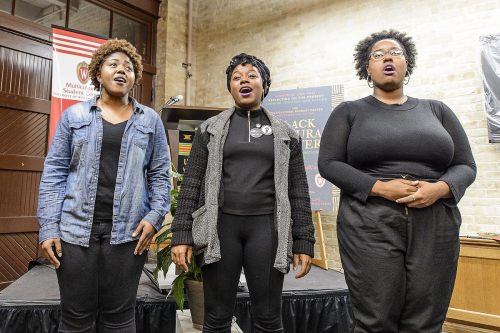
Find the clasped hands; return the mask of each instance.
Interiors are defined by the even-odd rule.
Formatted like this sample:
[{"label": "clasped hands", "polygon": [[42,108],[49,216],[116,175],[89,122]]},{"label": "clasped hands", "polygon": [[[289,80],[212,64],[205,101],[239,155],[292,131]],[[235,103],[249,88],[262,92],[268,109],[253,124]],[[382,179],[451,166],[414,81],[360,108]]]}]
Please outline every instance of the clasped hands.
[{"label": "clasped hands", "polygon": [[394,179],[389,181],[383,181],[377,180],[372,189],[370,195],[375,196],[379,196],[392,201],[403,204],[411,208],[421,208],[428,207],[441,198],[449,198],[451,194],[448,184],[444,181],[430,182],[419,180]]}]

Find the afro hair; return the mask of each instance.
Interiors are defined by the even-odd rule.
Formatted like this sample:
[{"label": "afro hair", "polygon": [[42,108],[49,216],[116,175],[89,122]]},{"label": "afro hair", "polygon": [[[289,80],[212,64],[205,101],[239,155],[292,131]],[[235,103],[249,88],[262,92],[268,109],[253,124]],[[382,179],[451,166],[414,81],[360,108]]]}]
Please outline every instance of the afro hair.
[{"label": "afro hair", "polygon": [[135,85],[139,82],[142,77],[143,66],[142,65],[142,58],[133,45],[124,39],[111,39],[97,48],[93,54],[89,67],[91,82],[97,91],[101,88],[98,79],[98,75],[100,72],[101,66],[104,60],[111,54],[117,52],[123,52],[129,57],[133,65],[135,77]]},{"label": "afro hair", "polygon": [[370,57],[371,50],[374,44],[381,40],[390,39],[399,43],[403,49],[407,64],[407,70],[409,75],[411,75],[415,66],[415,62],[417,54],[416,46],[412,38],[405,33],[391,29],[389,30],[384,30],[379,32],[373,33],[359,42],[358,43],[355,48],[354,58],[355,68],[358,76],[360,80],[367,79],[368,77],[367,68]]}]

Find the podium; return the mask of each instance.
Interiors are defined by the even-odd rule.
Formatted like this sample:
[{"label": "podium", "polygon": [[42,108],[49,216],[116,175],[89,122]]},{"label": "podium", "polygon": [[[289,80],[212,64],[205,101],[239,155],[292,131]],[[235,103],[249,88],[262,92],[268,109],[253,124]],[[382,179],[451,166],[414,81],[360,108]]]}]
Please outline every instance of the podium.
[{"label": "podium", "polygon": [[[184,125],[192,128],[192,131],[205,120],[218,114],[227,108],[202,107],[198,106],[191,106],[173,105],[162,108],[160,113],[163,124],[164,125],[170,149],[170,156],[171,162],[177,170],[179,154],[179,135],[180,125],[186,124]],[[177,172],[183,173],[182,169]]]}]

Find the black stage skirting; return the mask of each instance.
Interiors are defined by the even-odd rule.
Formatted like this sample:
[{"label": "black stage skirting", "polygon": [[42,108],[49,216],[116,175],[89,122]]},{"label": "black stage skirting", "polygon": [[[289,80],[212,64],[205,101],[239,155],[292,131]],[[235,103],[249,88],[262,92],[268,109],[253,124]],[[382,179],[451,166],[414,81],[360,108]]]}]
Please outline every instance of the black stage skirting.
[{"label": "black stage skirting", "polygon": [[[283,322],[286,333],[313,333],[317,332],[340,333],[346,333],[352,317],[348,293],[343,274],[332,270],[326,271],[314,266],[306,277],[296,280],[292,271],[285,278],[283,297]],[[36,266],[0,293],[0,333],[14,333],[57,332],[60,309],[60,304],[57,280],[54,269],[47,266]],[[175,319],[176,306],[173,300],[158,292],[147,276],[143,274],[141,278],[138,290],[136,309],[137,332],[151,333],[155,332],[168,333],[175,333]],[[247,333],[253,332],[251,325],[250,302],[248,292],[239,292],[235,312],[238,324],[243,331]]]}]

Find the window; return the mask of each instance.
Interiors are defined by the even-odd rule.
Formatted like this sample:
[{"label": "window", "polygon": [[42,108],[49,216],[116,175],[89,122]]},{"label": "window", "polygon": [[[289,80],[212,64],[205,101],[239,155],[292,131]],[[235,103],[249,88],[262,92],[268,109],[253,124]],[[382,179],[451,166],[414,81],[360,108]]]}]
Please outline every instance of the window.
[{"label": "window", "polygon": [[[11,14],[14,7],[14,15],[49,28],[53,25],[64,27],[106,38],[116,38],[125,39],[133,44],[146,63],[152,63],[151,44],[153,40],[151,22],[157,22],[142,14],[136,15],[129,11],[125,12],[121,9],[114,8],[111,0],[0,0],[0,12]],[[151,2],[158,0],[147,0]],[[126,15],[119,14],[120,11]]]},{"label": "window", "polygon": [[123,16],[115,13],[113,16],[113,20],[112,37],[115,38],[125,39],[132,43],[136,48],[139,54],[146,60],[146,54],[148,39],[148,35],[147,26]]},{"label": "window", "polygon": [[78,1],[71,1],[71,3],[68,26],[69,28],[89,33],[106,38],[109,36],[109,28],[111,13],[110,11],[84,0]]},{"label": "window", "polygon": [[12,0],[4,0],[0,1],[0,11],[5,12],[9,14],[11,14],[12,6]]},{"label": "window", "polygon": [[16,0],[14,15],[44,26],[49,27],[53,24],[57,25],[64,26],[66,15],[66,0],[42,0],[36,1]]}]

